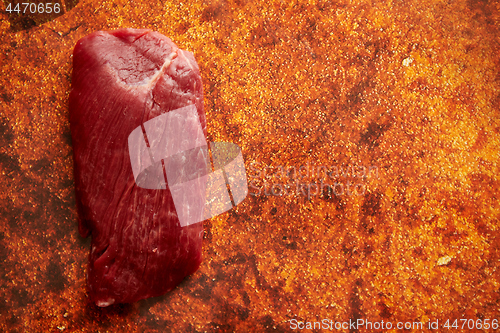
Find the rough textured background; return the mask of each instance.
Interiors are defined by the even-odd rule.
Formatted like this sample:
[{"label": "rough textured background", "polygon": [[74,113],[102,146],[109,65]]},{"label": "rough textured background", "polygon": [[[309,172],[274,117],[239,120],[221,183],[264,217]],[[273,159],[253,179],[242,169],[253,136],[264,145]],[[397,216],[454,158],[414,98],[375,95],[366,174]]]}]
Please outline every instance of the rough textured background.
[{"label": "rough textured background", "polygon": [[[111,332],[210,331],[289,331],[289,319],[314,321],[326,318],[339,321],[362,318],[374,321],[419,321],[455,319],[500,319],[499,145],[500,141],[500,3],[493,1],[324,1],[294,2],[266,1],[174,2],[85,1],[50,22],[21,25],[22,18],[9,18],[2,2],[0,50],[0,330],[15,332],[65,331]],[[205,223],[204,260],[200,269],[172,292],[159,298],[103,309],[87,304],[85,277],[89,241],[77,235],[68,113],[72,50],[77,40],[92,31],[119,27],[152,28],[171,38],[178,46],[194,53],[202,71],[210,141],[233,141],[242,147],[253,194],[236,208]],[[264,195],[270,185],[297,181],[292,175],[273,175],[279,166],[376,167],[378,172],[365,178],[337,175],[334,182],[362,184],[365,193],[337,195],[329,189],[315,195]],[[317,183],[322,176],[308,174],[300,183]]]}]

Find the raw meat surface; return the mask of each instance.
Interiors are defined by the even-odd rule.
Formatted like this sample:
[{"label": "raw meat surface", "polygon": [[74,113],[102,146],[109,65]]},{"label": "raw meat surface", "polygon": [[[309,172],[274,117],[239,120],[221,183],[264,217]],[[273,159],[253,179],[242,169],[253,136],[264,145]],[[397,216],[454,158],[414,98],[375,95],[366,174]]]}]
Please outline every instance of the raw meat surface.
[{"label": "raw meat surface", "polygon": [[72,89],[69,100],[71,129],[74,154],[75,182],[80,234],[85,237],[93,235],[88,268],[88,289],[90,298],[99,306],[107,306],[116,303],[127,303],[150,297],[161,295],[175,287],[188,275],[196,271],[201,261],[201,250],[203,231],[202,222],[181,228],[169,188],[163,189],[145,189],[136,185],[131,165],[127,142],[130,133],[145,122],[164,113],[190,105],[195,106],[205,137],[206,124],[203,102],[202,84],[198,66],[192,54],[181,50],[168,38],[150,30],[122,29],[110,32],[95,32],[79,40],[74,50],[73,63]]}]

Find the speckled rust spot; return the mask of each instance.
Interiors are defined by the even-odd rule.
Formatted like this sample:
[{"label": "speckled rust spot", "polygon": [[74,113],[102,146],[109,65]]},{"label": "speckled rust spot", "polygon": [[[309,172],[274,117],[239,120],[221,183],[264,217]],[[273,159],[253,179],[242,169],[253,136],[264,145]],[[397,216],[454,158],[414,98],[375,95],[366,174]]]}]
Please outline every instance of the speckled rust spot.
[{"label": "speckled rust spot", "polygon": [[224,4],[221,0],[221,2],[215,2],[215,3],[208,6],[202,11],[201,16],[201,20],[204,21],[210,21],[220,19],[224,14]]}]

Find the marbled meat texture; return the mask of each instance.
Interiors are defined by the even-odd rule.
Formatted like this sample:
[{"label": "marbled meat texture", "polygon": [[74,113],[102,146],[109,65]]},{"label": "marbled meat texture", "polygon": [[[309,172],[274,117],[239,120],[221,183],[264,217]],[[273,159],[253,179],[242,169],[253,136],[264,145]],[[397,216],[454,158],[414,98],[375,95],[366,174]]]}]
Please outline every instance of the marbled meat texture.
[{"label": "marbled meat texture", "polygon": [[180,49],[168,38],[159,33],[148,30],[121,29],[110,32],[95,32],[79,40],[74,50],[73,60],[72,88],[69,99],[71,131],[74,153],[74,170],[80,234],[84,237],[92,235],[92,239],[88,270],[88,288],[90,299],[99,306],[107,306],[116,303],[127,303],[154,296],[159,296],[174,288],[188,275],[196,271],[200,264],[203,229],[202,222],[181,228],[169,189],[163,190],[151,190],[140,188],[135,184],[128,151],[127,138],[131,131],[145,122],[161,114],[192,104],[196,106],[201,125],[206,136],[206,122],[203,104],[203,92],[199,68],[192,54]]}]

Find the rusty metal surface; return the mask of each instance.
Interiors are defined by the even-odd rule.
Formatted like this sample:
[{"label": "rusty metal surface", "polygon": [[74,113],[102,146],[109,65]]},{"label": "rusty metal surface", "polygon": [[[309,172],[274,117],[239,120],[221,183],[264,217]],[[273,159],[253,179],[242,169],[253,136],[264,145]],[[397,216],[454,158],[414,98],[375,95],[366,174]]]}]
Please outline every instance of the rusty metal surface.
[{"label": "rusty metal surface", "polygon": [[[248,2],[240,1],[182,2],[84,1],[54,20],[24,31],[10,25],[3,2],[0,25],[0,295],[0,330],[11,332],[142,332],[291,331],[290,320],[317,321],[325,318],[335,321],[362,320],[398,322],[456,319],[499,319],[500,180],[499,175],[500,114],[499,2],[477,1],[359,1],[349,2],[305,1],[288,3],[277,1]],[[204,259],[199,270],[166,296],[100,310],[87,302],[85,276],[90,241],[77,235],[68,111],[72,50],[77,40],[90,32],[122,27],[149,28],[167,35],[180,47],[193,52],[201,68],[210,141],[236,142],[242,149],[249,179],[250,195],[233,210],[205,222]]]}]

